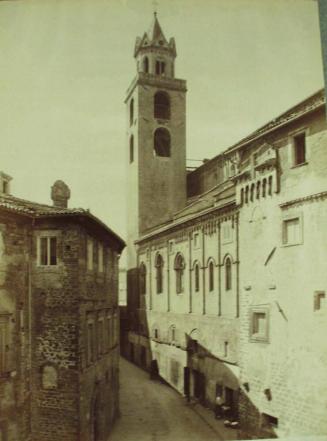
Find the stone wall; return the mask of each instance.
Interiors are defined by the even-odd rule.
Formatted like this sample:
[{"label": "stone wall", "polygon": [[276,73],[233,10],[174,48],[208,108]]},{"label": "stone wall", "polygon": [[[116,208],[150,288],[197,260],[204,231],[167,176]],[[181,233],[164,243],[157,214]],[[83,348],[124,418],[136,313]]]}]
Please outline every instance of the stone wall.
[{"label": "stone wall", "polygon": [[[118,272],[117,253],[98,235],[75,224],[64,221],[39,222],[35,229],[33,248],[33,373],[32,380],[33,392],[32,417],[33,439],[55,441],[59,439],[70,441],[82,440],[87,441],[92,440],[95,432],[99,440],[105,440],[118,413]],[[38,237],[47,233],[57,235],[57,266],[39,266],[37,257]],[[94,324],[92,348],[92,361],[88,363],[86,358],[88,339],[87,330],[88,320],[91,316]],[[93,269],[87,269],[87,243],[91,240],[93,244]],[[104,247],[104,267],[102,272],[98,262],[98,249],[99,243]],[[98,324],[99,319],[104,321],[101,348]]]},{"label": "stone wall", "polygon": [[[240,211],[241,309],[240,358],[241,382],[247,385],[247,391],[243,386],[240,405],[242,436],[253,435],[259,436],[322,435],[327,433],[325,413],[326,406],[327,380],[326,367],[327,353],[323,336],[326,332],[326,308],[322,301],[321,309],[315,311],[315,297],[317,292],[326,293],[325,260],[327,238],[325,231],[327,216],[326,194],[327,158],[327,136],[325,116],[322,112],[296,122],[286,130],[281,131],[268,141],[278,147],[279,192],[243,204]],[[261,341],[251,338],[252,314],[258,308],[265,308],[268,318],[267,337]],[[294,167],[293,152],[293,134],[306,129],[306,163]],[[294,244],[285,243],[283,221],[296,217],[300,218],[300,235]]]},{"label": "stone wall", "polygon": [[29,261],[28,257],[30,252],[31,242],[31,226],[30,221],[23,221],[16,216],[1,213],[0,218],[0,346],[0,354],[1,358],[0,365],[0,438],[9,441],[28,441],[30,437],[30,345],[30,293],[29,286],[30,278]]}]

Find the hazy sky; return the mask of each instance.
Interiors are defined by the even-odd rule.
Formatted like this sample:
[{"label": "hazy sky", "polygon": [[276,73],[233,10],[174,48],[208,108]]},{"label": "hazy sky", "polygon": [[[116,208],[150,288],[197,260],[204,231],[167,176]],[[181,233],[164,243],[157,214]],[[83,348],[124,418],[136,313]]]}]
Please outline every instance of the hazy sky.
[{"label": "hazy sky", "polygon": [[[45,203],[50,203],[50,187],[56,179],[62,179],[71,187],[72,195],[70,206],[88,208],[125,238],[126,199],[125,172],[127,158],[125,142],[126,131],[124,101],[125,92],[136,72],[133,56],[135,37],[147,30],[152,20],[153,8],[151,0],[19,0],[0,2],[0,169],[13,176],[12,193],[17,196]],[[297,102],[311,94],[323,86],[317,2],[308,0],[159,0],[158,17],[166,37],[175,36],[177,47],[176,76],[188,80],[187,111],[187,158],[210,158]]]}]

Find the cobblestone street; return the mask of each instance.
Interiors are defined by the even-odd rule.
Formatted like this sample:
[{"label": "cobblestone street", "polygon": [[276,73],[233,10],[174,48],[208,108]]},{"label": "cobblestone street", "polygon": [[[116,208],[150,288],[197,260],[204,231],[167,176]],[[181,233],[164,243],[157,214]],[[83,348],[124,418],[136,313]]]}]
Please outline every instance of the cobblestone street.
[{"label": "cobblestone street", "polygon": [[184,398],[171,388],[157,381],[149,380],[149,374],[125,360],[120,359],[120,400],[121,418],[117,421],[108,441],[207,441],[215,441],[220,439],[215,431],[196,413],[187,404]]}]

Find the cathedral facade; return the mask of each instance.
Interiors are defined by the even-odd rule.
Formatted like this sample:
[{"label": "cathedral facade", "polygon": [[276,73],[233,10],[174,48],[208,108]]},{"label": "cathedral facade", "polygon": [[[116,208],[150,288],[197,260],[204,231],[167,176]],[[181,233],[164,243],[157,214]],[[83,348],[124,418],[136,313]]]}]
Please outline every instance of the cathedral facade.
[{"label": "cathedral facade", "polygon": [[327,349],[322,336],[326,334],[326,289],[325,266],[327,243],[326,225],[327,215],[327,131],[324,91],[320,91],[295,106],[192,172],[186,171],[186,81],[175,78],[174,64],[176,52],[174,39],[166,40],[155,14],[150,30],[136,40],[135,51],[137,74],[127,92],[128,204],[128,245],[127,298],[128,329],[121,338],[123,353],[131,360],[159,375],[188,399],[195,399],[212,408],[218,394],[224,398],[227,418],[238,423],[239,437],[269,437],[299,434],[326,434],[327,376],[326,371]]}]

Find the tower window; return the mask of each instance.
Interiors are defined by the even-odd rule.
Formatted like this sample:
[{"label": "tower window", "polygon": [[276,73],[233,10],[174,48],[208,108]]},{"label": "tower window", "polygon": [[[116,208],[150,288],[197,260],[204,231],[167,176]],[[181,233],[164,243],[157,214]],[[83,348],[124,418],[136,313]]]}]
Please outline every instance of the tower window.
[{"label": "tower window", "polygon": [[134,100],[133,98],[130,102],[130,125],[134,124],[133,123],[134,117]]},{"label": "tower window", "polygon": [[154,149],[156,156],[166,157],[170,157],[171,153],[170,151],[171,149],[171,141],[170,134],[168,130],[164,128],[159,128],[155,131],[154,136]]},{"label": "tower window", "polygon": [[131,135],[130,140],[130,162],[131,164],[134,160],[134,137],[135,136]]},{"label": "tower window", "polygon": [[154,118],[169,120],[170,118],[170,101],[169,96],[167,93],[163,92],[157,92],[154,97]]},{"label": "tower window", "polygon": [[294,166],[298,165],[303,164],[306,162],[306,148],[305,137],[305,133],[302,133],[294,137]]},{"label": "tower window", "polygon": [[148,57],[145,57],[143,60],[143,69],[145,73],[148,73],[149,71],[149,61]]},{"label": "tower window", "polygon": [[165,63],[166,62],[162,61],[157,60],[156,63],[156,74],[159,75],[163,75],[165,72]]},{"label": "tower window", "polygon": [[157,294],[158,294],[162,293],[163,289],[163,264],[164,264],[162,256],[159,254],[157,254],[155,262],[156,272],[156,282]]}]

